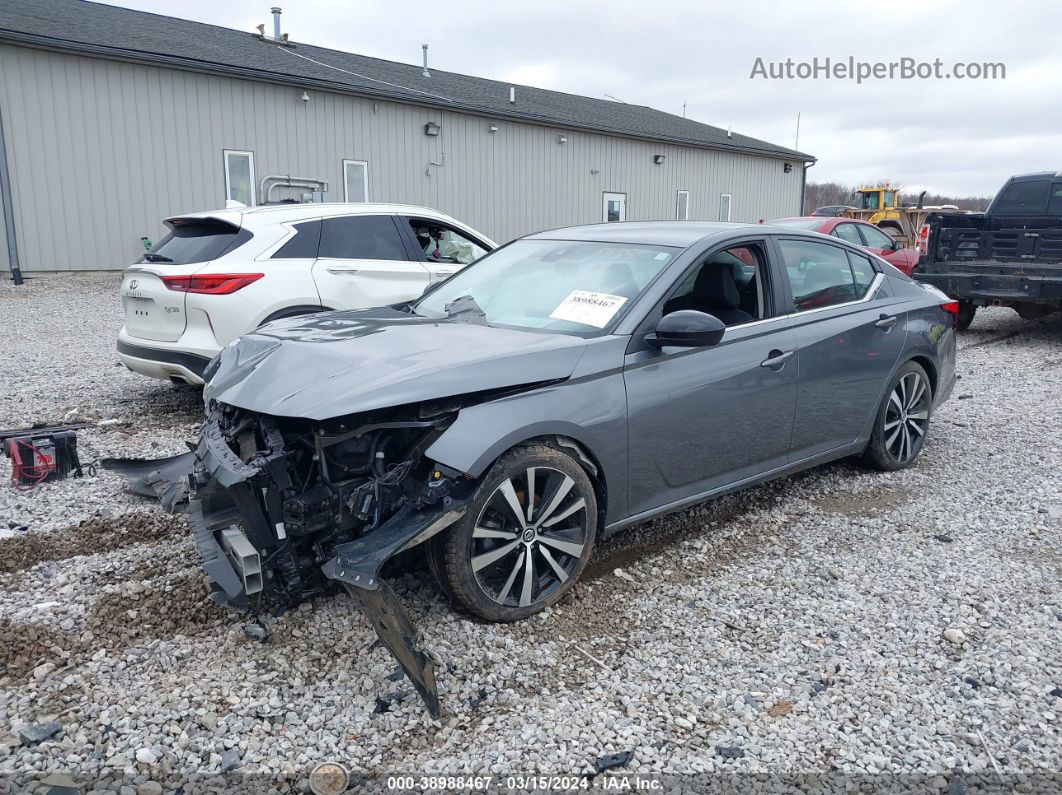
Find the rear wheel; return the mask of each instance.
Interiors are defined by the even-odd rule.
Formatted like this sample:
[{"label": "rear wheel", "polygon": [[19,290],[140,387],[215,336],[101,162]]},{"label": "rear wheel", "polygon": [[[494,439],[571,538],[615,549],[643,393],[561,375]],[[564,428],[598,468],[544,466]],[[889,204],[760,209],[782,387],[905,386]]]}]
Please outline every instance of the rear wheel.
[{"label": "rear wheel", "polygon": [[966,331],[970,326],[974,318],[977,308],[973,302],[968,300],[963,300],[959,302],[959,309],[957,321],[957,329],[960,331]]},{"label": "rear wheel", "polygon": [[885,471],[893,471],[912,466],[922,450],[928,430],[933,399],[929,379],[924,369],[914,361],[905,363],[894,377],[878,411],[869,443],[863,457],[864,462],[874,468]]},{"label": "rear wheel", "polygon": [[428,549],[429,564],[443,591],[454,601],[476,615],[492,621],[507,622],[525,618],[559,601],[579,577],[589,558],[597,531],[597,506],[593,485],[580,464],[564,453],[543,445],[516,448],[500,458],[480,484],[464,517],[444,533],[432,539]]}]

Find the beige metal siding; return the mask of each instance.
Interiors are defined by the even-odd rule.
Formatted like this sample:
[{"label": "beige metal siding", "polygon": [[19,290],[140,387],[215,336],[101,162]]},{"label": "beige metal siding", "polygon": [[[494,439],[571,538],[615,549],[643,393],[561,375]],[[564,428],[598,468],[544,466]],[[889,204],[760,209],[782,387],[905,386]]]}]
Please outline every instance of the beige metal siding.
[{"label": "beige metal siding", "polygon": [[[798,213],[802,164],[785,175],[782,160],[565,130],[314,91],[305,104],[298,88],[48,52],[0,45],[0,107],[5,119],[22,267],[27,270],[123,268],[141,254],[140,236],[156,240],[164,231],[160,219],[178,213],[216,208],[224,204],[223,149],[252,150],[257,181],[271,173],[328,180],[331,200],[343,200],[342,159],[368,161],[370,200],[428,205],[458,217],[501,242],[544,228],[601,221],[603,191],[627,193],[628,220],[674,219],[677,190],[690,190],[690,220],[716,220],[720,193],[732,193],[732,221],[750,221]],[[441,136],[426,137],[422,127],[430,120],[442,125]],[[300,196],[302,189],[277,192],[276,198]],[[662,166],[652,163],[657,153],[667,157]]]}]

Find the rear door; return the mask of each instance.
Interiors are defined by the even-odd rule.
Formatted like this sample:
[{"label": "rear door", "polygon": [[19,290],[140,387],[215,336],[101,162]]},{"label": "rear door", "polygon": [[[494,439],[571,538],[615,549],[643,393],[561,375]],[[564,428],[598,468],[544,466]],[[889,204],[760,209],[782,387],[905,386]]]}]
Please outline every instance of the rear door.
[{"label": "rear door", "polygon": [[903,348],[906,336],[906,316],[889,290],[885,277],[877,271],[870,258],[839,245],[802,238],[777,238],[775,242],[783,262],[791,322],[796,339],[799,380],[789,459],[794,462],[847,445],[858,439],[878,405],[886,383]]},{"label": "rear door", "polygon": [[186,293],[168,289],[164,281],[167,276],[187,276],[199,272],[213,260],[235,249],[251,238],[250,233],[241,230],[239,225],[217,218],[175,218],[167,221],[172,230],[149,251],[141,261],[124,272],[121,293],[126,330],[131,336],[149,340],[173,342],[180,338],[186,329]]},{"label": "rear door", "polygon": [[356,214],[322,219],[319,256],[313,267],[313,275],[322,303],[335,308],[367,308],[397,303],[418,297],[429,282],[429,271],[425,264],[417,260],[398,225],[398,219],[391,215],[370,215]]}]

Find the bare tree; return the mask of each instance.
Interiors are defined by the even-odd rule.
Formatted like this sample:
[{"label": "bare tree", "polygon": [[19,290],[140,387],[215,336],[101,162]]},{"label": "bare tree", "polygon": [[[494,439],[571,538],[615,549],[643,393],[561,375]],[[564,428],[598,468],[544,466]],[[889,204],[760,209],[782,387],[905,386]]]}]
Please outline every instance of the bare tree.
[{"label": "bare tree", "polygon": [[[808,182],[805,189],[805,212],[809,213],[819,207],[837,205],[855,206],[857,202],[854,193],[858,187],[834,182]],[[962,197],[940,194],[927,194],[922,202],[926,205],[941,205],[952,204],[963,210],[982,211],[986,209],[991,197],[966,196]],[[900,199],[902,204],[916,205],[918,201],[918,193],[901,192]],[[859,186],[891,184],[896,183],[886,179],[877,179]]]}]

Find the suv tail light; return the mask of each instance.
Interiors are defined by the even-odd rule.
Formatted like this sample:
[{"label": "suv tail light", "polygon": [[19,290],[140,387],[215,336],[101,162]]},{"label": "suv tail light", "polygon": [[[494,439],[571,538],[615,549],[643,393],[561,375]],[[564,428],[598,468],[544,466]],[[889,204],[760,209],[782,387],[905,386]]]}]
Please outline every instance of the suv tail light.
[{"label": "suv tail light", "polygon": [[205,274],[185,276],[181,275],[170,275],[161,277],[164,284],[170,290],[181,292],[216,295],[227,295],[235,292],[263,277],[263,273],[248,273],[244,274]]},{"label": "suv tail light", "polygon": [[952,315],[954,328],[958,328],[959,314],[959,309],[960,305],[958,300],[953,300],[942,303],[941,306],[944,310]]}]

